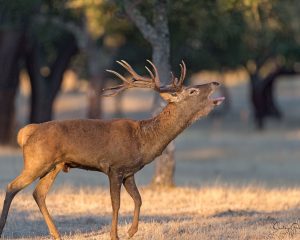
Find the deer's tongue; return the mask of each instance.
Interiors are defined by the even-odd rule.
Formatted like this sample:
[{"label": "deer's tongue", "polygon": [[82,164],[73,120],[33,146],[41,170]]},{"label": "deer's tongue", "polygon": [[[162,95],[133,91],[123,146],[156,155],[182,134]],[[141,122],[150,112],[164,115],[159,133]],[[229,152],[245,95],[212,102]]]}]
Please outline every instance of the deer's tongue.
[{"label": "deer's tongue", "polygon": [[212,100],[215,105],[220,105],[225,99],[225,97],[216,97],[218,98],[213,98]]}]

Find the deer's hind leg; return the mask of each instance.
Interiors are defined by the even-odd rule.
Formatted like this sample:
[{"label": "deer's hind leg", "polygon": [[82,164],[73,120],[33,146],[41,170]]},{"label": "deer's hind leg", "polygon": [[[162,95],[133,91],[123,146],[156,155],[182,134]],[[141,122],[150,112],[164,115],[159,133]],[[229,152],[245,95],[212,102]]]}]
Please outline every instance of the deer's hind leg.
[{"label": "deer's hind leg", "polygon": [[49,213],[45,202],[46,196],[54,181],[59,172],[64,168],[64,163],[63,163],[56,165],[54,169],[41,178],[36,187],[33,193],[33,196],[43,216],[48,228],[51,235],[56,239],[60,239],[60,235]]},{"label": "deer's hind leg", "polygon": [[27,186],[31,184],[38,176],[32,176],[29,171],[23,170],[20,175],[7,185],[7,188],[4,202],[3,204],[3,208],[0,221],[0,237],[1,237],[3,229],[5,225],[7,218],[10,206],[13,199],[19,191],[23,189]]}]

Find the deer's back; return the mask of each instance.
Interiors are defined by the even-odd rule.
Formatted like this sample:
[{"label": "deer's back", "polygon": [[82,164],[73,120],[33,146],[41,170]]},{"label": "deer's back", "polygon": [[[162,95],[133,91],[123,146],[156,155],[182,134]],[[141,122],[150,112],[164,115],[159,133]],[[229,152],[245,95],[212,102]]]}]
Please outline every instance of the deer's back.
[{"label": "deer's back", "polygon": [[[47,158],[46,161],[62,161],[68,163],[72,166],[77,167],[96,169],[101,165],[107,164],[111,167],[120,167],[122,165],[130,165],[135,163],[131,160],[139,157],[139,153],[140,149],[138,135],[139,122],[125,119],[119,119],[111,121],[95,120],[76,120],[52,121],[34,125],[35,130],[30,137],[29,135],[24,146],[24,154],[35,156],[39,156],[39,158]],[[23,131],[26,132],[26,126]]]}]

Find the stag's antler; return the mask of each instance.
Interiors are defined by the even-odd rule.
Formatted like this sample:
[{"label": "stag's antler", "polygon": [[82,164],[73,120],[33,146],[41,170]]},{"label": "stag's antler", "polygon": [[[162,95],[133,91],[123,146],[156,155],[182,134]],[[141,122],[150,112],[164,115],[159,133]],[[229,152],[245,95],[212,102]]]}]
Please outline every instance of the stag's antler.
[{"label": "stag's antler", "polygon": [[173,88],[180,90],[182,88],[184,79],[185,79],[186,73],[186,66],[183,60],[182,60],[181,64],[178,65],[180,65],[181,73],[180,78],[175,77],[173,73],[171,71],[172,80],[172,84]]},{"label": "stag's antler", "polygon": [[126,61],[122,60],[121,61],[117,61],[117,63],[121,65],[124,68],[131,74],[130,78],[126,78],[117,72],[112,70],[105,70],[108,72],[112,73],[118,77],[124,82],[123,84],[108,88],[104,89],[104,91],[110,91],[107,93],[102,94],[105,96],[114,96],[125,90],[129,88],[150,88],[159,91],[160,87],[160,81],[157,69],[153,63],[149,60],[147,60],[153,68],[153,73],[146,65],[145,67],[148,72],[149,72],[150,76],[151,77],[144,77],[135,72],[131,66]]},{"label": "stag's antler", "polygon": [[151,77],[144,77],[136,73],[130,65],[125,60],[121,60],[116,62],[128,71],[127,72],[131,74],[130,78],[126,78],[117,72],[112,70],[105,70],[108,72],[112,73],[122,80],[124,83],[119,85],[104,89],[102,90],[106,92],[102,96],[114,96],[127,89],[132,88],[149,88],[153,89],[158,92],[172,92],[181,90],[182,86],[186,73],[186,66],[183,60],[181,64],[180,63],[181,73],[180,79],[174,76],[171,71],[172,77],[172,84],[165,86],[161,86],[159,77],[157,69],[155,65],[149,60],[146,61],[152,66],[153,70],[152,72],[146,65],[145,67]]}]

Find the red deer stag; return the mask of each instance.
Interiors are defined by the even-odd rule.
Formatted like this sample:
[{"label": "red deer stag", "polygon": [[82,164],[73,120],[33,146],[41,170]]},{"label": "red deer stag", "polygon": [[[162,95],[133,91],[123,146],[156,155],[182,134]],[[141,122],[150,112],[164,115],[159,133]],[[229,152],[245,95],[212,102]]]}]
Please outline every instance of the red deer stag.
[{"label": "red deer stag", "polygon": [[130,238],[137,232],[139,219],[140,209],[142,202],[134,177],[135,173],[154,160],[178,134],[199,118],[207,115],[214,107],[222,102],[225,98],[209,98],[219,84],[215,82],[201,85],[189,86],[182,86],[186,73],[186,67],[184,63],[180,64],[181,70],[181,75],[179,79],[172,75],[172,84],[165,86],[161,86],[157,70],[153,63],[148,61],[152,67],[153,71],[146,67],[151,77],[144,77],[137,74],[128,63],[122,60],[117,62],[130,73],[131,78],[127,79],[115,71],[107,70],[120,78],[124,83],[120,85],[106,89],[104,95],[113,96],[128,88],[151,88],[158,92],[163,99],[168,103],[161,113],[151,119],[139,121],[127,119],[103,120],[75,120],[53,121],[37,124],[30,124],[21,129],[18,134],[18,143],[23,148],[24,167],[20,175],[8,184],[0,222],[0,237],[4,228],[11,203],[17,193],[37,179],[41,178],[32,194],[44,218],[50,233],[56,239],[62,239],[46,207],[45,200],[47,194],[56,177],[61,170],[67,172],[69,168],[79,168],[104,172],[109,178],[112,212],[111,239],[118,239],[117,231],[118,215],[120,204],[120,190],[122,183],[134,202],[134,211],[133,222],[128,232]]}]

